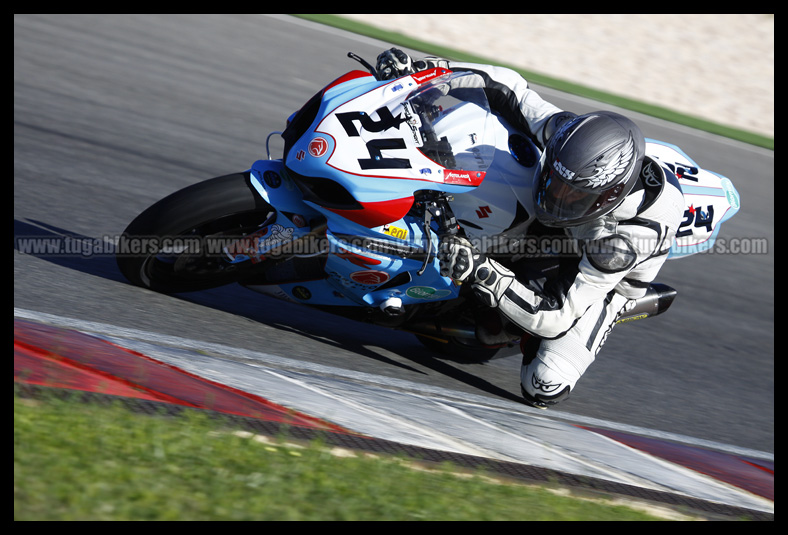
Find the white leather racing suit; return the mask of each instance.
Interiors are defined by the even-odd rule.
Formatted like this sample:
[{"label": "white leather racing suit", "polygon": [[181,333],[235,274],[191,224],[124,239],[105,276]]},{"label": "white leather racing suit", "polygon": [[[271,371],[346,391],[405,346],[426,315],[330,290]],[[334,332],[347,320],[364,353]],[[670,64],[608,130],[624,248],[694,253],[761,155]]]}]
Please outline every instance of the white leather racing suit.
[{"label": "white leather racing suit", "polygon": [[[537,344],[525,344],[521,384],[525,398],[539,407],[554,403],[566,397],[589,366],[621,313],[633,299],[643,296],[666,259],[684,210],[682,193],[674,173],[646,154],[638,183],[622,203],[612,212],[595,221],[565,229],[566,234],[577,241],[582,257],[576,269],[547,286],[509,276],[500,276],[486,289],[504,317],[537,338]],[[455,71],[471,71],[480,75],[474,78],[483,86],[493,111],[529,136],[541,149],[556,126],[549,121],[561,117],[562,110],[542,99],[519,74],[507,68],[467,63],[446,62],[439,65]],[[503,267],[499,275],[514,274]]]}]

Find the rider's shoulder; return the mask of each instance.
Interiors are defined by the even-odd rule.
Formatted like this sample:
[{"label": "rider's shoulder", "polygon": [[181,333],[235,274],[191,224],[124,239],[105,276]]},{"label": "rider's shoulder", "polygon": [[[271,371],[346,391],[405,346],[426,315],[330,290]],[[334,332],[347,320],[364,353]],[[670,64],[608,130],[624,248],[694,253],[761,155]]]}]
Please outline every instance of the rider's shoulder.
[{"label": "rider's shoulder", "polygon": [[646,219],[654,219],[662,223],[670,225],[682,217],[684,206],[682,189],[675,174],[672,169],[653,157],[646,155],[641,168],[640,179],[644,193],[643,198],[637,210],[637,216]]}]

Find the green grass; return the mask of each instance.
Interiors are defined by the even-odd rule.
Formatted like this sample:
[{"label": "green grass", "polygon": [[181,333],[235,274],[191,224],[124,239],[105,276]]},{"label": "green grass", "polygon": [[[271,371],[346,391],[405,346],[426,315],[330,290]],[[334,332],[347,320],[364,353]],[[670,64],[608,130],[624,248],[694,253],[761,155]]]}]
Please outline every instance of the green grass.
[{"label": "green grass", "polygon": [[154,416],[135,413],[119,405],[102,405],[50,398],[24,399],[14,395],[14,520],[29,520],[651,520],[656,518],[623,506],[565,496],[537,487],[490,480],[481,474],[461,477],[450,465],[431,470],[415,469],[413,462],[388,457],[338,456],[318,442],[302,445],[279,440],[264,444],[199,413],[185,413],[179,416]]},{"label": "green grass", "polygon": [[[774,151],[774,138],[720,124],[703,119],[684,114],[662,107],[645,103],[619,95],[608,93],[567,81],[554,78],[536,72],[528,71],[510,65],[500,64],[518,72],[531,83],[592,99],[618,107],[680,124],[768,149]],[[498,62],[491,59],[473,55],[412,38],[397,32],[385,30],[330,14],[291,14],[294,16],[381,40],[390,44],[458,61],[490,64]],[[375,58],[365,58],[374,64]]]}]

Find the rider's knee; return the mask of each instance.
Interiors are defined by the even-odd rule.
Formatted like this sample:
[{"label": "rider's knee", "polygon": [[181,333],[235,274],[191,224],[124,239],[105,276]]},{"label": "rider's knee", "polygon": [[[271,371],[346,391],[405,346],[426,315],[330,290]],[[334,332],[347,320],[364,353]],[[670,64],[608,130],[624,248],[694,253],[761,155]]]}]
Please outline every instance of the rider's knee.
[{"label": "rider's knee", "polygon": [[567,399],[593,357],[580,359],[567,354],[565,344],[557,344],[553,341],[532,339],[521,346],[523,353],[523,359],[520,378],[522,395],[527,403],[538,408],[546,408]]},{"label": "rider's knee", "polygon": [[521,392],[527,404],[540,408],[546,408],[562,401],[568,397],[576,381],[569,377],[559,369],[551,366],[537,357],[521,367]]}]

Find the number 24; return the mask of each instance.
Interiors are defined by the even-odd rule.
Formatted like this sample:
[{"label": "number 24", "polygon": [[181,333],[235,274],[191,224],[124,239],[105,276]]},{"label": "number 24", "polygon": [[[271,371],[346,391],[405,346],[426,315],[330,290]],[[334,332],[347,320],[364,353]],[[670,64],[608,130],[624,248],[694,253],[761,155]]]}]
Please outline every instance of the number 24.
[{"label": "number 24", "polygon": [[675,237],[678,238],[692,234],[692,229],[684,228],[691,225],[695,228],[705,228],[707,232],[712,232],[714,209],[713,205],[708,205],[706,213],[699,208],[691,206],[684,213],[684,218]]}]

